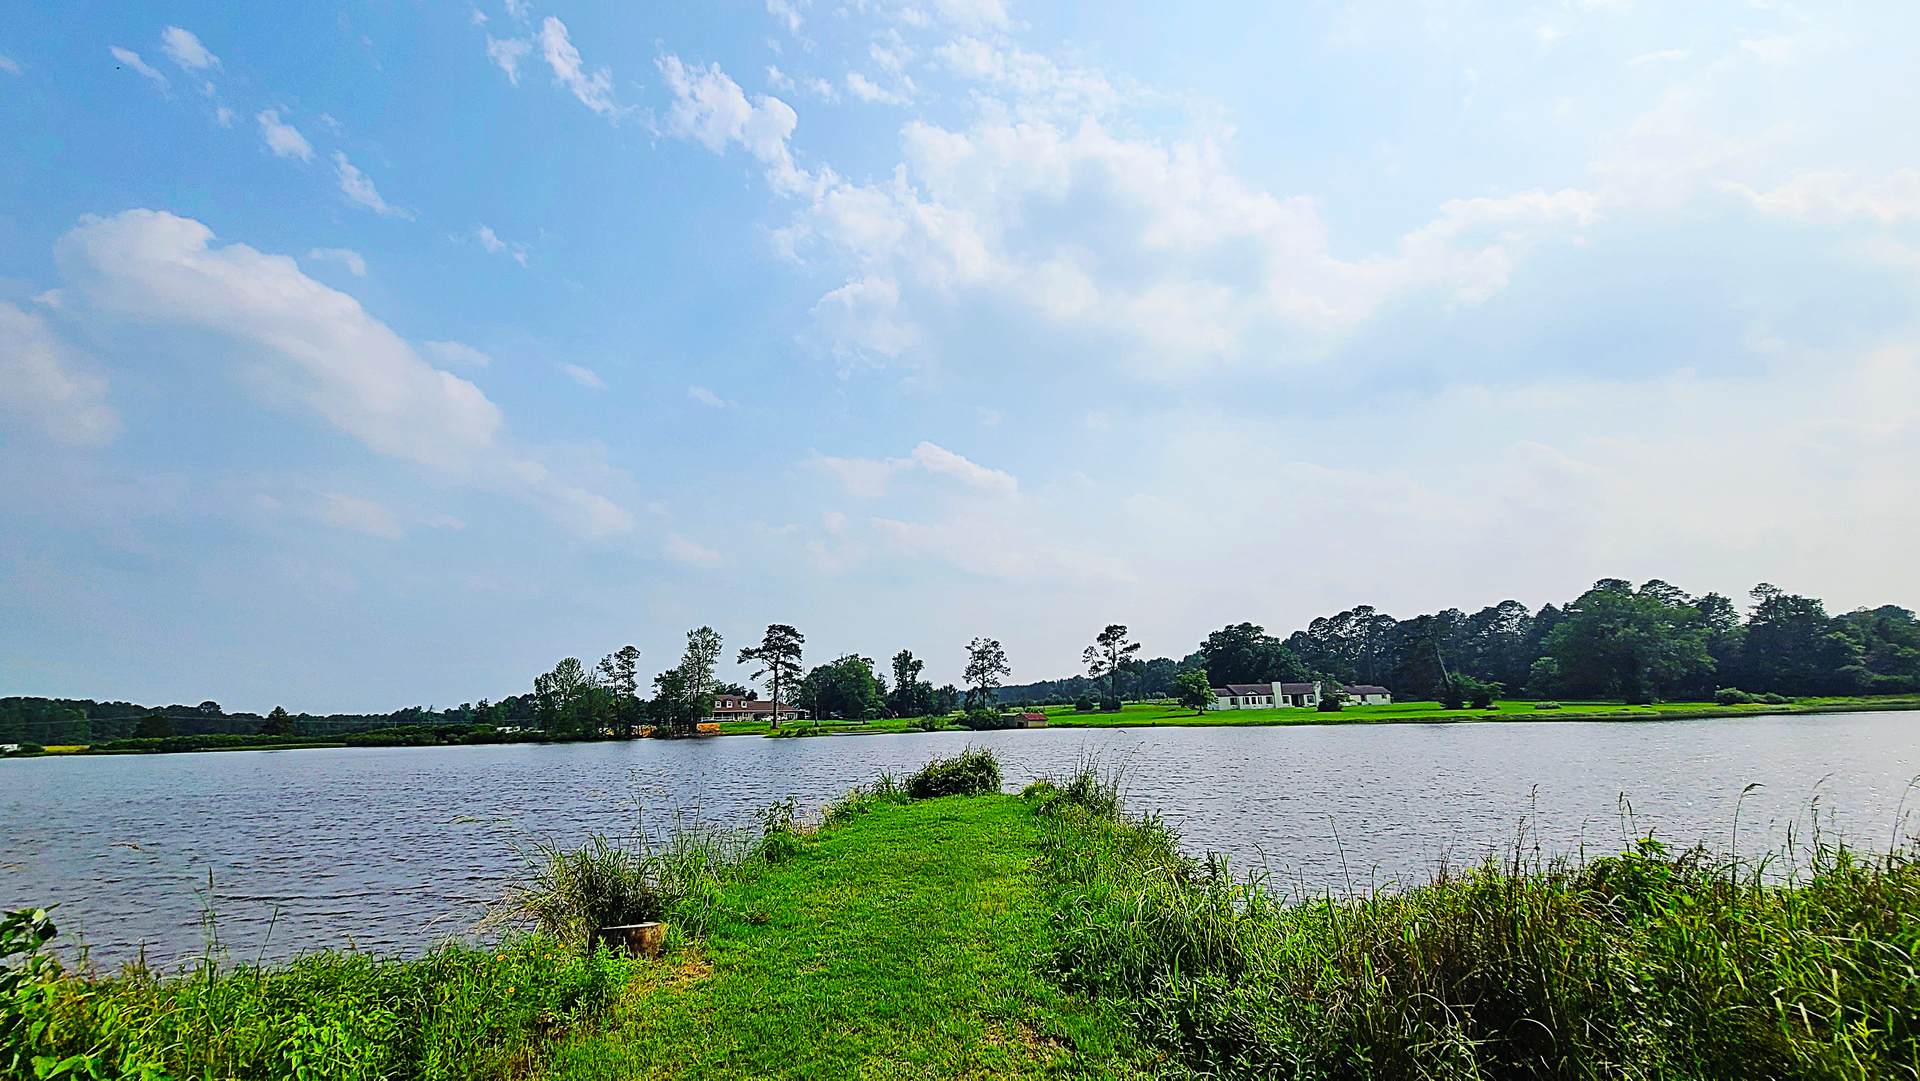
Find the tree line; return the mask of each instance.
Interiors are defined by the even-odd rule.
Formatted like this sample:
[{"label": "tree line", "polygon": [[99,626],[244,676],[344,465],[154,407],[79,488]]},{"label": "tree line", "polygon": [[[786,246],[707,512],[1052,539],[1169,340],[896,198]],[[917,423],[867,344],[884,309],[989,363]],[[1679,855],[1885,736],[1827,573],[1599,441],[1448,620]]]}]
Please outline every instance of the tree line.
[{"label": "tree line", "polygon": [[1747,612],[1718,592],[1694,596],[1658,579],[1640,585],[1604,578],[1572,601],[1535,610],[1510,599],[1471,613],[1455,608],[1401,620],[1367,605],[1320,618],[1281,639],[1249,621],[1212,632],[1186,657],[1132,661],[1115,678],[1109,668],[1059,680],[1007,686],[1001,696],[1010,702],[1060,704],[1090,697],[1176,698],[1181,673],[1203,669],[1212,684],[1312,681],[1383,686],[1399,700],[1436,700],[1494,694],[1537,699],[1707,700],[1724,691],[1791,696],[1896,694],[1920,691],[1920,625],[1912,611],[1892,604],[1829,616],[1822,601],[1763,583],[1750,590]]},{"label": "tree line", "polygon": [[1574,600],[1533,610],[1512,599],[1470,613],[1454,608],[1401,620],[1366,605],[1318,618],[1283,639],[1248,621],[1213,630],[1186,657],[1141,659],[1125,625],[1108,625],[1084,651],[1085,675],[1003,686],[1011,666],[998,640],[979,636],[969,642],[962,686],[923,680],[924,660],[902,648],[883,666],[849,652],[809,669],[803,665],[804,637],[793,625],[771,624],[759,642],[736,651],[745,681],[722,678],[722,637],[709,626],[690,630],[682,656],[641,691],[638,648],[626,645],[590,665],[570,656],[535,678],[530,693],[439,710],[416,706],[384,714],[228,714],[215,702],[149,708],[126,702],[0,697],[0,743],[78,744],[117,739],[220,734],[336,735],[398,727],[447,726],[537,729],[561,736],[631,735],[643,730],[686,733],[710,715],[717,695],[768,698],[818,719],[867,719],[989,713],[1000,703],[1117,706],[1122,699],[1172,698],[1197,703],[1208,685],[1313,681],[1384,686],[1399,700],[1467,701],[1494,697],[1699,701],[1729,695],[1815,696],[1908,693],[1920,690],[1920,625],[1912,611],[1891,604],[1829,616],[1822,601],[1762,583],[1750,591],[1747,612],[1718,592],[1693,596],[1661,580],[1602,579]]}]

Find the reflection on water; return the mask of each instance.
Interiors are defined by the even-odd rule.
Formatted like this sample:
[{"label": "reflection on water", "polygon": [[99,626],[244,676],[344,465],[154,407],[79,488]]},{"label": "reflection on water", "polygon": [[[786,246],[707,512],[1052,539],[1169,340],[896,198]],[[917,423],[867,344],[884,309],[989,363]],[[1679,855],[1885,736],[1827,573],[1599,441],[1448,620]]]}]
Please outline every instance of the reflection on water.
[{"label": "reflection on water", "polygon": [[1618,848],[1626,834],[1621,801],[1629,801],[1640,832],[1726,847],[1743,787],[1758,782],[1740,806],[1741,848],[1774,844],[1813,808],[1863,844],[1886,845],[1909,782],[1920,774],[1920,714],[1857,714],[1715,721],[1328,726],[914,734],[779,740],[734,737],[685,742],[324,750],[17,760],[0,763],[0,904],[60,904],[63,929],[81,932],[100,962],[126,960],[145,943],[150,961],[167,964],[203,950],[202,912],[211,904],[221,939],[236,958],[349,945],[376,952],[415,951],[439,937],[464,932],[517,866],[515,839],[632,831],[642,809],[658,825],[674,810],[724,824],[748,823],[752,809],[792,794],[817,805],[886,769],[901,772],[972,742],[1000,752],[1009,788],[1071,768],[1085,752],[1125,767],[1129,808],[1161,811],[1194,848],[1227,851],[1241,868],[1264,864],[1278,881],[1316,890],[1420,877],[1440,858],[1474,858],[1511,840],[1524,820],[1548,852]]}]

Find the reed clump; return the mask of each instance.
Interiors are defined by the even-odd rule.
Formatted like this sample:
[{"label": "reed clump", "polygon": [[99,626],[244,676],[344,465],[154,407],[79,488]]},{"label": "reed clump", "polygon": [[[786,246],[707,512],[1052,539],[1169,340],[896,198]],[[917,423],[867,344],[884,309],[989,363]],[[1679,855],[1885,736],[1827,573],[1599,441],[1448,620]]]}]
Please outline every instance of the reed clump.
[{"label": "reed clump", "polygon": [[1543,859],[1522,849],[1413,888],[1355,897],[1281,897],[1259,877],[1233,875],[1222,859],[1188,857],[1162,821],[1108,812],[1098,777],[1081,773],[1026,792],[1051,823],[1045,865],[1055,909],[1054,969],[1070,987],[1125,1004],[1142,1035],[1169,1053],[1178,1068],[1206,1077],[1439,1079],[1574,1078],[1920,1078],[1920,985],[1914,957],[1920,938],[1920,850],[1871,854],[1821,839],[1757,865],[1695,849],[1676,852],[1648,837],[1619,855],[1587,861]]}]

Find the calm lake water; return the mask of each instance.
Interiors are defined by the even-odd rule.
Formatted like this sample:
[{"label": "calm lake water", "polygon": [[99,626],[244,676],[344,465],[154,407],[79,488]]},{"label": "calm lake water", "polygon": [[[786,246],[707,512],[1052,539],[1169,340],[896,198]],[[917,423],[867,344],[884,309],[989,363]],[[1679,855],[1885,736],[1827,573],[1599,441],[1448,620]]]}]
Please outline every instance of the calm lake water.
[{"label": "calm lake water", "polygon": [[[1009,790],[1036,776],[1067,771],[1086,753],[1125,768],[1127,805],[1164,813],[1196,853],[1211,848],[1310,891],[1420,879],[1442,858],[1473,859],[1510,844],[1523,823],[1548,853],[1615,851],[1630,833],[1727,847],[1742,791],[1740,848],[1774,845],[1813,817],[1874,848],[1889,843],[1910,781],[1920,776],[1920,712],[1663,722],[1465,724],[950,733],[779,740],[733,737],[696,741],[415,749],[340,749],[0,761],[0,901],[6,908],[59,903],[62,931],[78,934],[103,964],[131,958],[144,946],[150,961],[170,966],[205,949],[203,914],[211,907],[222,943],[234,958],[350,946],[374,952],[416,952],[442,936],[468,933],[479,910],[521,866],[515,841],[631,832],[641,820],[668,825],[675,810],[713,823],[750,824],[753,809],[791,795],[814,807],[885,770],[903,772],[974,742],[1000,753]],[[1637,825],[1622,824],[1627,802]]]}]

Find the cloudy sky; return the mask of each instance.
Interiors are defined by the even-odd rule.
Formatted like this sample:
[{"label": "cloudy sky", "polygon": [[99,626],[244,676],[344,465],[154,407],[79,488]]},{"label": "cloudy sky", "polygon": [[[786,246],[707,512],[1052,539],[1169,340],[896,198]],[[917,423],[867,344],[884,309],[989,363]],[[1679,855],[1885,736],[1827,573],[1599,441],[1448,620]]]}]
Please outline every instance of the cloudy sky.
[{"label": "cloudy sky", "polygon": [[1920,518],[1920,129],[1913,4],[1779,0],[1027,5],[1017,0],[773,0],[684,6],[529,0],[399,4],[348,0],[252,17],[232,4],[25,5],[0,35],[0,693],[222,702],[232,709],[387,709],[515,694],[558,658],[639,645],[649,672],[673,661],[687,628],[710,623],[736,648],[774,620],[800,626],[812,661],[915,649],[937,680],[957,679],[969,636],[1000,637],[1021,680],[1067,675],[1100,625],[1128,622],[1152,653],[1183,654],[1210,628],[1247,619],[1281,632],[1361,602],[1404,616],[1446,605],[1562,601],[1603,575],[1739,593],[1762,579],[1848,607],[1920,601],[1912,544]]}]

